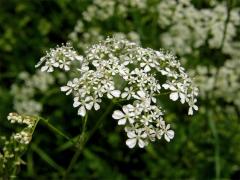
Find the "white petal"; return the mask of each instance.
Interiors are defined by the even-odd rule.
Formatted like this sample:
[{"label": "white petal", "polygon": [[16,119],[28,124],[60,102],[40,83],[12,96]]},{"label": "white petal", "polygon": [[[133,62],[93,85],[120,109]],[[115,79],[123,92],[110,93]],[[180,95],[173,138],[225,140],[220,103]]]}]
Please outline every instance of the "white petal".
[{"label": "white petal", "polygon": [[129,118],[128,120],[130,124],[132,124],[136,121],[132,118]]},{"label": "white petal", "polygon": [[168,134],[164,134],[164,137],[167,142],[170,142],[170,140],[168,136],[166,135]]},{"label": "white petal", "polygon": [[193,108],[193,109],[197,111],[198,110],[198,106],[194,105]]},{"label": "white petal", "polygon": [[123,108],[122,108],[124,113],[126,114],[130,113],[129,112],[128,106],[123,106]]},{"label": "white petal", "polygon": [[86,110],[84,106],[81,106],[78,111],[78,115],[85,116],[86,112]]},{"label": "white petal", "polygon": [[171,87],[169,87],[171,91],[176,91],[177,89],[175,86],[171,85],[169,86]]},{"label": "white petal", "polygon": [[123,115],[122,111],[119,110],[115,110],[112,115],[113,118],[119,120],[117,119],[122,119],[124,117],[124,113]]},{"label": "white petal", "polygon": [[85,105],[86,107],[86,109],[91,110],[93,106],[93,102],[91,102]]},{"label": "white petal", "polygon": [[180,94],[181,103],[184,104],[185,102],[186,98],[185,94],[181,93]]},{"label": "white petal", "polygon": [[74,100],[75,101],[79,101],[79,97],[78,96],[74,97],[73,101]]},{"label": "white petal", "polygon": [[128,107],[128,111],[133,111],[134,110],[134,106],[130,104],[128,104],[127,107]]},{"label": "white petal", "polygon": [[147,137],[147,133],[144,132],[141,136],[142,138],[146,138]]},{"label": "white petal", "polygon": [[60,65],[58,64],[60,63],[57,62],[53,63],[54,68],[55,67],[58,67]]},{"label": "white petal", "polygon": [[145,146],[145,142],[141,139],[139,139],[138,141],[138,145],[141,149],[142,148]]},{"label": "white petal", "polygon": [[114,97],[109,93],[108,92],[107,96],[110,100],[111,99]]},{"label": "white petal", "polygon": [[140,100],[140,97],[139,96],[134,94],[133,97],[134,98]]},{"label": "white petal", "polygon": [[173,99],[171,100],[176,101],[178,98],[178,93],[176,92],[174,92],[170,94],[170,99]]},{"label": "white petal", "polygon": [[42,66],[41,69],[42,72],[46,71],[48,68],[48,66]]},{"label": "white petal", "polygon": [[117,90],[113,90],[112,92],[111,90],[111,94],[115,97],[120,97],[121,91]]},{"label": "white petal", "polygon": [[76,60],[81,61],[83,60],[83,56],[76,56],[76,58],[75,56]]},{"label": "white petal", "polygon": [[61,91],[67,91],[71,88],[67,86],[66,86],[62,86],[61,89]]},{"label": "white petal", "polygon": [[135,132],[133,131],[128,131],[127,134],[128,137],[131,138],[135,138],[136,136]]},{"label": "white petal", "polygon": [[141,64],[140,62],[140,67],[143,67],[147,64],[143,62]]},{"label": "white petal", "polygon": [[[67,84],[67,86],[72,86],[73,84],[73,82],[72,81],[68,81]],[[73,79],[76,81],[75,79],[77,78]]]},{"label": "white petal", "polygon": [[87,96],[85,99],[85,102],[91,101],[93,98],[91,96]]},{"label": "white petal", "polygon": [[169,73],[163,70],[162,70],[160,71],[162,75],[167,75]]},{"label": "white petal", "polygon": [[164,84],[161,86],[165,88],[163,89],[169,89],[170,85],[169,87],[169,84]]},{"label": "white petal", "polygon": [[94,108],[96,111],[100,109],[100,105],[97,103],[95,103],[94,106]]},{"label": "white petal", "polygon": [[119,120],[118,121],[118,125],[124,125],[126,123],[126,119],[124,118]]},{"label": "white petal", "polygon": [[151,69],[149,65],[146,65],[144,69],[145,72],[149,72]]},{"label": "white petal", "polygon": [[153,103],[156,103],[156,99],[157,98],[153,97],[151,98]]},{"label": "white petal", "polygon": [[79,101],[75,101],[73,104],[73,107],[78,107],[81,103]]},{"label": "white petal", "polygon": [[188,115],[193,115],[193,110],[191,106],[188,111]]},{"label": "white petal", "polygon": [[126,98],[128,95],[128,93],[127,92],[123,92],[121,95],[122,98]]},{"label": "white petal", "polygon": [[50,69],[47,70],[47,72],[53,72],[54,70],[52,66],[48,68]]},{"label": "white petal", "polygon": [[130,148],[131,148],[135,147],[136,143],[136,138],[132,138],[134,139],[129,139],[126,141],[126,145]]},{"label": "white petal", "polygon": [[72,90],[68,90],[70,91],[66,92],[66,96],[67,95],[71,94]]},{"label": "white petal", "polygon": [[168,130],[167,133],[166,133],[169,138],[172,139],[174,138],[174,131],[172,130]]},{"label": "white petal", "polygon": [[65,65],[64,68],[65,71],[69,71],[70,70],[69,66]]},{"label": "white petal", "polygon": [[136,93],[140,96],[138,97],[144,98],[145,96],[145,95],[144,91],[139,91]]},{"label": "white petal", "polygon": [[39,68],[37,67],[41,66],[41,64],[46,60],[44,59],[46,58],[42,57],[39,62],[35,65],[35,68]]}]

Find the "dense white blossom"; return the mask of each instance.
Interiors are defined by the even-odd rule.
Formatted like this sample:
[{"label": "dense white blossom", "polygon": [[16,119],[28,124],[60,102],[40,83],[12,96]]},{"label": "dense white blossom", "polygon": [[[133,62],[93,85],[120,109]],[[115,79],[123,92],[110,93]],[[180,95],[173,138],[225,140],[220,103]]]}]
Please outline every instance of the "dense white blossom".
[{"label": "dense white blossom", "polygon": [[[87,111],[94,109],[98,111],[101,107],[101,102],[104,98],[113,99],[123,103],[122,109],[113,111],[112,117],[117,120],[119,125],[124,125],[128,138],[126,143],[131,149],[137,145],[141,148],[147,145],[150,141],[154,141],[164,136],[165,140],[169,142],[174,136],[173,130],[170,130],[170,125],[165,125],[163,118],[164,111],[157,103],[161,100],[158,98],[162,91],[170,93],[170,99],[174,101],[180,100],[181,104],[189,104],[189,114],[193,114],[193,109],[197,111],[196,98],[198,94],[198,90],[174,56],[170,54],[148,48],[143,48],[135,43],[123,39],[113,38],[107,38],[106,40],[92,46],[85,51],[85,55],[81,60],[80,66],[77,67],[79,74],[74,76],[73,80],[68,81],[66,85],[61,87],[61,91],[65,92],[68,95],[72,95],[74,100],[73,107],[78,108],[78,115],[85,116]],[[71,59],[78,60],[74,57],[79,57],[78,53],[74,53]],[[159,83],[165,79],[165,83]],[[47,63],[50,59],[45,58]]]}]

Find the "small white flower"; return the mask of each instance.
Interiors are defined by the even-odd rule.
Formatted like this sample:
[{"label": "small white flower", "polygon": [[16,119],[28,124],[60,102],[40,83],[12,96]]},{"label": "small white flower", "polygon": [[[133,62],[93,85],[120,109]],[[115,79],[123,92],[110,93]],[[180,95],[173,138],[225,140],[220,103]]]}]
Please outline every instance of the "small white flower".
[{"label": "small white flower", "polygon": [[94,99],[93,97],[92,103],[93,101],[93,106],[96,111],[100,109],[100,104],[98,104],[102,102],[102,100],[95,97]]},{"label": "small white flower", "polygon": [[142,148],[147,144],[144,141],[144,140],[147,136],[147,133],[139,129],[134,130],[136,131],[131,131],[127,132],[127,135],[129,139],[127,139],[126,144],[129,148],[132,148],[136,146],[137,143],[139,147]]},{"label": "small white flower", "polygon": [[70,69],[69,65],[70,67],[70,62],[66,60],[59,60],[59,67],[60,69],[64,69],[65,71],[69,71]]},{"label": "small white flower", "polygon": [[141,63],[140,64],[141,67],[143,67],[145,72],[147,72],[151,71],[151,68],[154,68],[156,65],[153,61],[152,59],[145,59],[145,61]]},{"label": "small white flower", "polygon": [[53,72],[54,71],[53,64],[54,66],[54,62],[52,61],[47,61],[44,66],[41,67],[41,71],[44,72],[44,71],[49,72]]},{"label": "small white flower", "polygon": [[171,77],[174,77],[176,79],[177,78],[177,74],[169,68],[167,67],[166,66],[165,70],[159,70],[163,76],[164,75]]},{"label": "small white flower", "polygon": [[169,90],[174,91],[170,93],[169,98],[174,101],[178,100],[180,97],[180,100],[182,104],[185,103],[187,97],[186,96],[184,92],[185,90],[183,86],[179,83],[177,83],[175,87],[173,84],[163,84],[162,86],[166,89],[171,89]]},{"label": "small white flower", "polygon": [[80,108],[78,110],[78,114],[82,116],[85,116],[86,114],[86,109],[89,110],[91,110],[93,106],[93,102],[92,100],[94,99],[90,96],[86,97],[85,99],[81,98],[80,100],[80,97],[75,97],[74,100],[73,107],[77,107],[80,106]]},{"label": "small white flower", "polygon": [[121,94],[121,98],[126,98],[128,101],[134,94],[135,96],[135,91],[134,93],[133,88],[131,85],[129,88],[127,87],[124,88],[124,92]]},{"label": "small white flower", "polygon": [[191,100],[188,102],[189,106],[188,115],[193,115],[193,109],[197,111],[198,110],[198,106],[194,104],[198,101],[195,99],[193,100]]},{"label": "small white flower", "polygon": [[121,93],[121,91],[114,89],[114,86],[110,86],[107,90],[107,96],[110,100],[111,99],[114,97],[118,97],[116,98],[120,97]]},{"label": "small white flower", "polygon": [[145,100],[146,102],[147,96],[146,98],[146,93],[144,91],[140,90],[141,91],[136,91],[138,92],[134,95],[133,96],[134,98],[140,100],[144,102]]},{"label": "small white flower", "polygon": [[170,140],[174,138],[174,131],[172,130],[168,130],[170,129],[170,125],[169,123],[166,127],[165,125],[165,122],[161,124],[162,132],[164,135],[165,140],[168,142],[170,142]]},{"label": "small white flower", "polygon": [[126,124],[127,120],[128,121],[132,124],[134,121],[134,115],[135,117],[134,111],[133,113],[134,108],[133,106],[129,104],[130,105],[123,106],[123,112],[119,110],[115,110],[112,115],[113,118],[117,120],[118,120],[118,125],[122,125]]},{"label": "small white flower", "polygon": [[73,89],[77,86],[78,80],[77,78],[74,78],[73,81],[68,81],[67,86],[63,86],[61,87],[61,91],[66,92],[66,95],[68,95],[72,93]]},{"label": "small white flower", "polygon": [[140,120],[140,122],[141,122],[145,125],[143,126],[148,126],[152,121],[152,117],[149,115],[143,115]]}]

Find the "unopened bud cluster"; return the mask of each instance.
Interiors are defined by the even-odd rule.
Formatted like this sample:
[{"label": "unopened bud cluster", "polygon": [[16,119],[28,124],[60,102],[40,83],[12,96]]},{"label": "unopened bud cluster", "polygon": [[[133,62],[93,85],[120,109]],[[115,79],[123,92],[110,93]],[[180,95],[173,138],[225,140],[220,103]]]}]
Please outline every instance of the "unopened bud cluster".
[{"label": "unopened bud cluster", "polygon": [[13,138],[17,141],[22,144],[29,144],[30,140],[31,142],[32,134],[32,130],[36,124],[36,122],[37,122],[35,117],[27,116],[23,116],[16,113],[10,113],[7,118],[11,123],[15,123],[28,125],[23,130],[17,133],[13,134]]},{"label": "unopened bud cluster", "polygon": [[23,162],[21,159],[22,153],[26,150],[27,146],[30,142],[31,141],[33,132],[38,121],[36,117],[27,116],[23,115],[20,115],[16,113],[10,113],[7,118],[10,122],[10,123],[15,124],[15,123],[25,125],[22,130],[18,132],[11,135],[10,138],[3,136],[0,137],[0,177],[4,174],[8,173],[10,174],[14,172],[14,169]]}]

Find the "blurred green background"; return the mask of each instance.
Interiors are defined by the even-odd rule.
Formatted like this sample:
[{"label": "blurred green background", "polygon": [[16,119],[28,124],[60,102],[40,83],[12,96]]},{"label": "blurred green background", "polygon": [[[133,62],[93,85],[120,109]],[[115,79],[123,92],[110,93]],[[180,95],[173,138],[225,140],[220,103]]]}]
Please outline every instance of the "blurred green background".
[{"label": "blurred green background", "polygon": [[[45,76],[35,70],[35,65],[48,49],[69,41],[81,54],[90,45],[109,36],[120,36],[136,42],[145,47],[156,49],[163,48],[175,53],[199,86],[200,93],[198,105],[200,109],[194,116],[189,117],[185,108],[166,102],[162,104],[167,107],[166,121],[171,124],[176,134],[174,140],[168,143],[162,141],[150,145],[144,149],[128,149],[125,144],[125,134],[122,128],[117,126],[109,113],[100,127],[87,143],[82,154],[70,175],[69,179],[240,179],[240,52],[240,1],[236,0],[220,1],[196,0],[191,1],[185,0],[75,0],[32,0],[0,0],[0,134],[10,135],[15,129],[6,120],[7,113],[16,111],[27,114],[38,114],[49,119],[50,123],[63,131],[71,137],[76,137],[80,133],[81,119],[77,115],[76,109],[72,108],[71,98],[67,97],[56,88],[61,84],[66,83],[66,77],[60,73]],[[74,149],[66,140],[50,131],[47,127],[40,123],[35,131],[32,142],[23,158],[27,165],[22,165],[17,179],[60,179],[63,171],[68,165],[74,153]],[[91,130],[101,113],[91,112],[87,128]],[[107,102],[102,108],[107,109]]]}]

